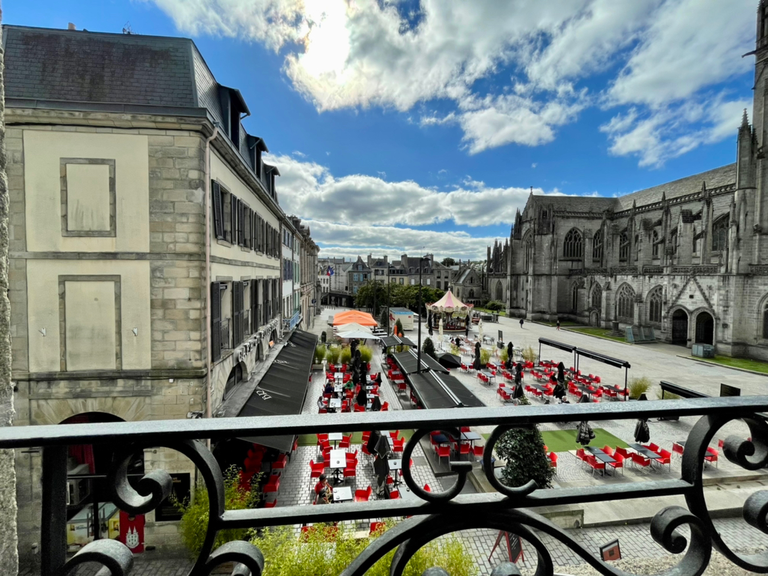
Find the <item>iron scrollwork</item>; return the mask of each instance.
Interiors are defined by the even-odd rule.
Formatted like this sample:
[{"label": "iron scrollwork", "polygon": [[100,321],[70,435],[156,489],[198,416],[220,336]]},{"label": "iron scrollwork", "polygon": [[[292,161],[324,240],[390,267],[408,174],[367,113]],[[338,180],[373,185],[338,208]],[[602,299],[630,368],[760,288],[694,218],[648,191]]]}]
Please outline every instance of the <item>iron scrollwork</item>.
[{"label": "iron scrollwork", "polygon": [[[149,448],[168,448],[192,460],[209,494],[209,519],[204,544],[189,576],[206,576],[223,564],[234,563],[234,576],[260,576],[266,562],[257,546],[245,541],[230,542],[213,550],[216,535],[221,529],[299,524],[304,521],[327,521],[410,516],[377,538],[345,569],[341,576],[362,576],[371,566],[395,550],[389,574],[400,576],[413,555],[436,538],[471,528],[503,530],[527,541],[537,553],[537,576],[552,575],[554,568],[553,558],[539,535],[543,534],[558,540],[600,573],[609,576],[624,574],[586,549],[567,532],[536,512],[535,508],[558,503],[610,501],[621,491],[641,495],[684,494],[688,509],[676,505],[663,509],[653,517],[649,530],[653,539],[670,553],[682,555],[678,564],[668,573],[683,576],[700,576],[708,565],[713,545],[734,564],[755,572],[768,573],[768,552],[747,556],[732,551],[715,529],[703,493],[703,463],[708,444],[721,427],[739,417],[748,425],[752,438],[727,437],[723,449],[726,459],[750,471],[768,465],[768,425],[761,414],[768,404],[768,397],[743,397],[597,405],[520,406],[516,408],[413,411],[401,413],[308,416],[300,421],[289,417],[222,419],[218,422],[204,421],[137,423],[118,424],[101,439],[98,434],[85,438],[75,426],[41,427],[38,435],[27,426],[25,438],[17,439],[18,429],[0,429],[0,449],[17,447],[109,442],[125,438],[116,455],[109,478],[114,504],[131,514],[141,514],[157,508],[170,492],[170,476],[164,471],[150,471],[133,488],[127,481],[128,464],[135,455]],[[199,438],[295,434],[339,430],[344,432],[388,428],[416,429],[403,450],[403,478],[418,501],[398,501],[235,511],[225,510],[223,474],[212,452]],[[495,476],[491,460],[494,445],[509,430],[538,423],[647,417],[651,415],[702,415],[689,434],[683,455],[681,479],[638,483],[636,487],[620,487],[612,493],[593,486],[573,491],[566,489],[540,489],[533,482],[517,487],[506,486]],[[462,425],[493,426],[483,456],[483,472],[497,494],[461,495],[472,465],[464,460],[449,463],[457,481],[449,490],[430,492],[417,485],[409,466],[415,448],[431,431],[440,431],[461,443]],[[127,547],[117,541],[102,540],[90,543],[63,565],[62,574],[71,574],[78,565],[91,561],[101,564],[111,576],[128,576],[134,559]],[[768,534],[768,490],[754,493],[743,505],[744,518],[750,525]],[[494,576],[518,574],[513,564],[507,563],[494,567]],[[443,576],[448,573],[436,566],[424,575]],[[690,543],[678,531],[683,525],[690,529]],[[130,432],[144,425],[148,431],[144,435]]]}]

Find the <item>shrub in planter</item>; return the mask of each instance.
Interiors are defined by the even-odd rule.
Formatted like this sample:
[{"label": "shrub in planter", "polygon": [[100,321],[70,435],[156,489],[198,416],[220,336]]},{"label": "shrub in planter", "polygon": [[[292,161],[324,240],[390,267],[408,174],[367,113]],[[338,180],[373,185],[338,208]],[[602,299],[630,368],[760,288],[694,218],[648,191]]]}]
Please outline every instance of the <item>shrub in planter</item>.
[{"label": "shrub in planter", "polygon": [[502,348],[499,353],[499,356],[502,363],[506,363],[508,359],[508,353],[506,348]]},{"label": "shrub in planter", "polygon": [[503,304],[500,302],[491,300],[485,306],[486,309],[492,311],[499,311],[503,309]]},{"label": "shrub in planter", "polygon": [[629,382],[628,387],[629,393],[629,397],[633,399],[637,399],[643,394],[647,392],[651,386],[651,382],[649,378],[645,377],[638,378],[632,378]]},{"label": "shrub in planter", "polygon": [[360,345],[356,348],[360,351],[361,356],[361,360],[365,363],[369,363],[373,356],[373,352],[370,346],[364,345]]},{"label": "shrub in planter", "polygon": [[319,344],[315,350],[314,357],[314,361],[316,364],[320,364],[326,356],[327,350],[325,344]]},{"label": "shrub in planter", "polygon": [[481,348],[480,353],[480,360],[482,365],[485,367],[490,360],[491,356],[491,352],[487,349]]},{"label": "shrub in planter", "polygon": [[[182,514],[182,518],[179,523],[178,530],[183,544],[195,559],[201,551],[205,539],[208,522],[209,508],[208,492],[203,482],[194,487],[192,502],[188,499],[179,502],[172,494],[171,502]],[[225,506],[227,510],[238,510],[255,508],[260,500],[260,493],[250,488],[245,488],[240,481],[240,471],[236,466],[232,466],[224,472]],[[229,529],[219,531],[214,542],[214,550],[226,542],[246,539],[248,535],[248,529]],[[259,481],[256,476],[254,482]]]},{"label": "shrub in planter", "polygon": [[340,358],[340,362],[343,364],[349,364],[351,360],[351,348],[347,346],[341,349]]},{"label": "shrub in planter", "polygon": [[526,362],[536,362],[536,353],[532,347],[528,346],[522,350],[522,354],[523,358]]},{"label": "shrub in planter", "polygon": [[450,346],[451,353],[458,356],[460,355],[460,347],[453,343]]},{"label": "shrub in planter", "polygon": [[[342,573],[352,562],[376,537],[397,524],[389,519],[383,529],[372,537],[355,538],[354,532],[344,525],[315,524],[309,532],[303,533],[298,539],[294,528],[285,526],[264,530],[258,535],[253,535],[252,541],[263,553],[265,562],[263,576],[325,575]],[[429,567],[440,566],[453,576],[470,576],[476,572],[472,556],[457,537],[449,535],[431,542],[417,551],[404,569],[403,576],[421,576]],[[389,576],[394,549],[366,572],[366,576]]]},{"label": "shrub in planter", "polygon": [[341,354],[341,346],[334,344],[329,347],[326,354],[326,358],[330,364],[338,364]]},{"label": "shrub in planter", "polygon": [[[501,480],[506,486],[515,487],[522,486],[530,480],[534,480],[539,488],[550,488],[554,471],[544,449],[544,441],[536,424],[524,427],[514,428],[503,434],[495,445],[494,450],[499,458],[507,461],[501,472]],[[520,400],[521,405],[530,404],[524,395]]]},{"label": "shrub in planter", "polygon": [[435,351],[434,344],[431,338],[426,338],[423,343],[422,348],[423,353],[428,355],[435,359],[436,356]]}]

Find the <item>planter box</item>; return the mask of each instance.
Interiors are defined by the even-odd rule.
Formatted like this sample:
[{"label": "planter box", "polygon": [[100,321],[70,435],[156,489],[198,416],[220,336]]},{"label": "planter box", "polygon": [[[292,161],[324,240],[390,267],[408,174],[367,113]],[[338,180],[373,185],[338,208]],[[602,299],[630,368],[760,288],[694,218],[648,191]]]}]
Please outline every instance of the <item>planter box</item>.
[{"label": "planter box", "polygon": [[312,364],[311,369],[314,371],[322,371],[323,369],[323,364]]}]

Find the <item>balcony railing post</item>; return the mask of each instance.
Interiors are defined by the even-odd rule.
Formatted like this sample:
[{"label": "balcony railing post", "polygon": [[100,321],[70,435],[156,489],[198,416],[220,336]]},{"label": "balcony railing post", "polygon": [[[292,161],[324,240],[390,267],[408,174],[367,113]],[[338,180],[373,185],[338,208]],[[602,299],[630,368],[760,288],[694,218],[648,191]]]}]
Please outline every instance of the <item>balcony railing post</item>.
[{"label": "balcony railing post", "polygon": [[42,464],[42,486],[43,490],[42,501],[41,540],[41,576],[55,576],[59,575],[66,561],[67,542],[66,535],[67,457],[68,453],[67,446],[48,446],[43,449]]}]

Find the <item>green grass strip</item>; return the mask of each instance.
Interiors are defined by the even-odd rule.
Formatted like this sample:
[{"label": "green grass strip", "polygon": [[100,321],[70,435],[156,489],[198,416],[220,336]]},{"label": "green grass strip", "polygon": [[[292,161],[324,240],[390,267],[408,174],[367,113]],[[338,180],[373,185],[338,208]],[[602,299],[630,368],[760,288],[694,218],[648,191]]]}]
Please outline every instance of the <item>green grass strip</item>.
[{"label": "green grass strip", "polygon": [[[317,443],[317,437],[313,434],[309,434],[305,435],[300,435],[298,442],[299,446],[315,446]],[[362,432],[354,432],[352,435],[352,444],[362,444]],[[400,430],[400,434],[399,437],[403,437],[409,440],[413,434],[413,430]]]},{"label": "green grass strip", "polygon": [[626,343],[626,338],[622,336],[617,336],[611,335],[611,330],[597,327],[568,327],[569,331],[581,333],[596,337],[612,340],[624,343]]},{"label": "green grass strip", "polygon": [[768,363],[750,359],[726,357],[724,356],[717,356],[713,359],[695,358],[699,360],[714,364],[717,364],[729,367],[744,369],[768,374]]},{"label": "green grass strip", "polygon": [[[567,452],[572,450],[576,450],[584,446],[576,443],[576,438],[577,430],[572,430],[542,431],[541,433],[545,444],[550,452]],[[619,447],[627,448],[627,443],[603,429],[598,428],[594,428],[595,438],[588,444],[593,447],[602,448],[607,445],[612,448]],[[481,434],[487,441],[491,434]]]}]

